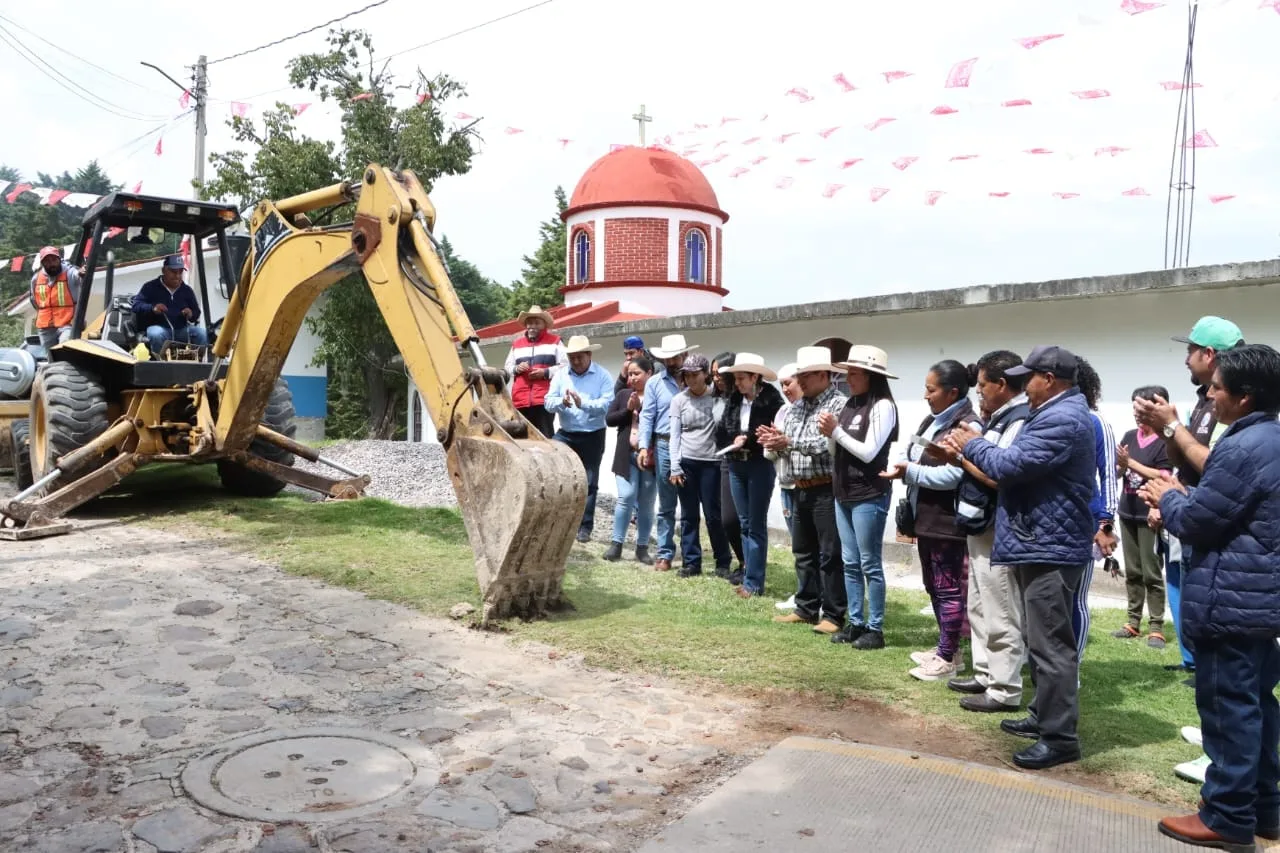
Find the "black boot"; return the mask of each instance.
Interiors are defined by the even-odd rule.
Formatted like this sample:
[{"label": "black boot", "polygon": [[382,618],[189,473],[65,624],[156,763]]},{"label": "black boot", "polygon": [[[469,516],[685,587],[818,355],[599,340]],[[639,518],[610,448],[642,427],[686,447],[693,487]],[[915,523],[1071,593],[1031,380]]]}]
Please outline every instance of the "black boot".
[{"label": "black boot", "polygon": [[885,641],[882,631],[867,630],[853,642],[853,648],[857,650],[873,650],[885,648]]},{"label": "black boot", "polygon": [[620,559],[622,554],[622,543],[618,542],[612,542],[602,556],[605,561],[616,561]]},{"label": "black boot", "polygon": [[840,644],[851,644],[858,640],[866,631],[865,627],[848,623],[838,632],[830,636],[830,642]]},{"label": "black boot", "polygon": [[647,546],[637,546],[635,554],[635,561],[645,565],[652,565],[653,561],[651,557]]}]

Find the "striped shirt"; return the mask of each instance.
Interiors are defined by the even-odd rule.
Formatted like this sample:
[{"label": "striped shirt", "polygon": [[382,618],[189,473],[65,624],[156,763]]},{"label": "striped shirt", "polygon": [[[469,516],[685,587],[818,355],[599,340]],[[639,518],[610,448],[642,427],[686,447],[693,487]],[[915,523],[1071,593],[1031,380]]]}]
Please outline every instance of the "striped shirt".
[{"label": "striped shirt", "polygon": [[1119,493],[1116,460],[1116,443],[1111,426],[1095,412],[1091,412],[1094,423],[1097,472],[1097,480],[1095,498],[1090,504],[1096,521],[1115,520],[1118,511]]},{"label": "striped shirt", "polygon": [[790,406],[782,429],[787,438],[790,467],[793,481],[801,481],[832,477],[833,472],[831,451],[828,438],[818,430],[818,415],[825,410],[838,419],[848,398],[833,385],[814,399],[802,398]]}]

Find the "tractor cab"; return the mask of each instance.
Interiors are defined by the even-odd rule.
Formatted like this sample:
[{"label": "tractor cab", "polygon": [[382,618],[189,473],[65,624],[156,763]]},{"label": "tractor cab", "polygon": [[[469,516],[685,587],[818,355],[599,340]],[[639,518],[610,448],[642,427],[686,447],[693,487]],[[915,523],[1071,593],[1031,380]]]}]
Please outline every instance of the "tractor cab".
[{"label": "tractor cab", "polygon": [[[69,263],[84,269],[82,292],[87,297],[77,301],[70,341],[52,347],[49,360],[91,361],[106,366],[121,385],[140,388],[184,385],[210,378],[210,351],[222,319],[212,317],[204,245],[213,237],[219,252],[217,273],[223,293],[231,297],[250,244],[247,236],[226,233],[241,219],[234,205],[118,192],[102,197],[84,215],[81,234]],[[177,332],[177,324],[186,325],[185,317],[160,315],[139,319],[132,310],[133,293],[115,293],[115,255],[103,246],[104,239],[122,230],[129,245],[158,244],[173,233],[189,239],[191,261],[197,278],[193,283],[200,307],[199,323],[204,325],[208,343],[197,345],[175,340],[186,335],[172,334],[160,352],[149,351],[145,326],[166,322]],[[101,309],[91,315],[90,296],[96,275],[105,276]]]}]

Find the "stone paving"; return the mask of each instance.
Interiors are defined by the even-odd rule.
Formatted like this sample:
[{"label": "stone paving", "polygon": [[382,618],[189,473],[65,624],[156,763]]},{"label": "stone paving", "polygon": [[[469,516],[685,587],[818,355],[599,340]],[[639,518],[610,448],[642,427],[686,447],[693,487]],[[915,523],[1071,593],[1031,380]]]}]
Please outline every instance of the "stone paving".
[{"label": "stone paving", "polygon": [[[288,574],[219,543],[106,522],[80,522],[73,534],[31,542],[0,542],[0,850],[55,853],[151,853],[473,851],[566,851],[633,850],[764,747],[738,737],[752,714],[750,704],[646,679],[599,672],[545,647],[524,645]],[[385,743],[330,740],[333,749],[320,757],[314,738],[293,752],[287,739],[239,754],[237,742],[299,736],[319,730],[362,732]],[[204,805],[220,798],[246,807],[215,810]],[[304,819],[271,819],[293,809]]]}]

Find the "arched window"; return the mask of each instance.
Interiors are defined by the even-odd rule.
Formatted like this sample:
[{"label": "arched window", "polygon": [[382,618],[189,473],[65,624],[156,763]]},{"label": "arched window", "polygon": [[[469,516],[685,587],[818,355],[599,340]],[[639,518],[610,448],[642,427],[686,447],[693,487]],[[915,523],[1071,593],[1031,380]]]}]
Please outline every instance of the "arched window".
[{"label": "arched window", "polygon": [[591,242],[588,233],[584,230],[578,232],[574,240],[574,283],[584,283],[590,281],[590,262]]},{"label": "arched window", "polygon": [[707,246],[706,239],[702,231],[696,228],[691,228],[686,234],[685,239],[686,261],[686,279],[691,282],[701,284],[706,282],[706,272]]}]

